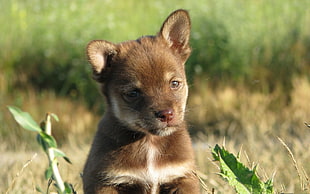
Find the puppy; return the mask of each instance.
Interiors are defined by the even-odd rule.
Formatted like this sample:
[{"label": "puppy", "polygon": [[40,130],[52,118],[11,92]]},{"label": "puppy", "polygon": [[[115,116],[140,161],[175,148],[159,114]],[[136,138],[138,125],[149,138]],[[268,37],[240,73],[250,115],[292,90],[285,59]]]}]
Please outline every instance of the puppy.
[{"label": "puppy", "polygon": [[176,10],[164,22],[157,36],[145,36],[133,41],[129,41],[116,44],[102,40],[95,40],[90,42],[87,47],[87,54],[89,61],[92,66],[94,79],[99,82],[107,104],[105,114],[99,124],[83,173],[83,189],[86,194],[100,193],[109,194],[169,194],[195,194],[199,193],[199,182],[194,173],[195,169],[193,149],[184,118],[188,89],[185,73],[185,63],[189,56],[191,51],[189,44],[190,30],[190,20],[187,10]]}]

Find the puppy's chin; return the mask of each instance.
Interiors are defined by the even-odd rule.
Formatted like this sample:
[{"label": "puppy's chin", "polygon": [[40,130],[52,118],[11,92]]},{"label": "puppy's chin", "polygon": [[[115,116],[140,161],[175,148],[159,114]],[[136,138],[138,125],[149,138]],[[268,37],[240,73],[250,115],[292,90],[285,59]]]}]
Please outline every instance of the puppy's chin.
[{"label": "puppy's chin", "polygon": [[167,127],[160,129],[155,129],[147,131],[153,135],[160,136],[168,136],[172,134],[172,133],[176,131],[176,127]]},{"label": "puppy's chin", "polygon": [[130,128],[135,131],[141,132],[146,134],[150,134],[158,136],[168,136],[172,134],[172,133],[176,131],[178,126],[176,125],[170,126],[172,125],[168,125],[165,123],[158,123],[154,124],[146,123],[138,123],[140,122],[133,124]]}]

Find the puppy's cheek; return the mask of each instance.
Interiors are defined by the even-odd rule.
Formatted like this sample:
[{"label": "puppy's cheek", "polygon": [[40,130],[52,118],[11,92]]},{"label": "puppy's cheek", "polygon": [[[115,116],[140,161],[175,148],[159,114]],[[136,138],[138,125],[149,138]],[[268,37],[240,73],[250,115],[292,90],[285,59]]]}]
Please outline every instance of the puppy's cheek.
[{"label": "puppy's cheek", "polygon": [[121,112],[118,100],[116,98],[112,97],[110,97],[111,106],[112,108],[112,112],[113,112],[115,117],[119,119],[120,119],[122,115],[121,116]]},{"label": "puppy's cheek", "polygon": [[136,114],[133,113],[127,110],[130,108],[126,109],[123,108],[127,105],[122,105],[119,99],[112,97],[110,99],[111,103],[112,111],[113,112],[115,117],[120,121],[124,123],[124,124],[128,126],[132,126],[135,121],[136,119],[137,121]]},{"label": "puppy's cheek", "polygon": [[130,111],[131,108],[127,107],[128,105],[124,103],[125,104],[123,104],[121,99],[118,99],[112,96],[111,95],[110,99],[112,110],[113,113],[116,118],[127,127],[131,129],[132,130],[141,131],[139,132],[147,133],[146,128],[151,127],[145,121],[145,115],[140,113],[138,115],[137,112]]}]

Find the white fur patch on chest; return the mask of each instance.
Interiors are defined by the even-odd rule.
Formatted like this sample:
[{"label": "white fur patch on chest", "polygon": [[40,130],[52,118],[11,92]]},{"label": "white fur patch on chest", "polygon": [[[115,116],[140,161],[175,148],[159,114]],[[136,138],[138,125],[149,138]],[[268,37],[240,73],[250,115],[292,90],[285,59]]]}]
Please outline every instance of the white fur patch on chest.
[{"label": "white fur patch on chest", "polygon": [[175,164],[169,164],[161,166],[156,166],[156,157],[160,154],[155,146],[149,145],[147,153],[147,162],[145,168],[137,169],[133,168],[125,169],[115,169],[111,170],[108,174],[109,180],[114,184],[121,184],[125,183],[132,184],[136,182],[141,182],[147,185],[151,188],[152,193],[157,191],[158,186],[164,183],[171,182],[172,180],[186,176],[186,174],[191,173],[192,168],[192,162],[186,162]]}]

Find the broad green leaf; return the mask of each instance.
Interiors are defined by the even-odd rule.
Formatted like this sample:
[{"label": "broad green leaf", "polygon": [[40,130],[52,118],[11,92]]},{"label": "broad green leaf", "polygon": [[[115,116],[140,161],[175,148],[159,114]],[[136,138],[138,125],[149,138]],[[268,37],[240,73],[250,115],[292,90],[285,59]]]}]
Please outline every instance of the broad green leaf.
[{"label": "broad green leaf", "polygon": [[228,181],[230,185],[234,187],[237,192],[242,194],[245,193],[263,193],[269,194],[273,193],[273,189],[272,180],[268,180],[266,183],[262,182],[256,174],[256,167],[252,170],[246,167],[240,162],[238,160],[234,155],[228,152],[225,148],[220,148],[217,144],[212,153],[215,160],[219,161],[221,171],[220,175]]},{"label": "broad green leaf", "polygon": [[24,129],[37,132],[41,132],[42,130],[39,125],[35,122],[29,113],[21,111],[19,108],[12,106],[8,106],[9,111],[10,111],[17,123],[23,127]]},{"label": "broad green leaf", "polygon": [[43,131],[42,131],[38,134],[40,134],[41,138],[46,144],[49,148],[57,148],[57,143],[53,136],[47,134]]}]

